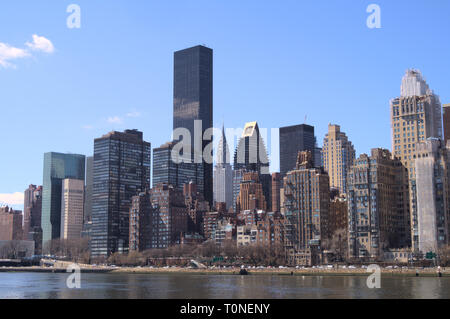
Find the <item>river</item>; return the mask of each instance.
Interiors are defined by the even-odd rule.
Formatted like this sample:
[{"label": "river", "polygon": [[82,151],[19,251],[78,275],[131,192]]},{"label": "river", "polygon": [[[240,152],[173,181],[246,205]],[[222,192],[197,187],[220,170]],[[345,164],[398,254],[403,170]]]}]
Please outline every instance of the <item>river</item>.
[{"label": "river", "polygon": [[369,289],[366,284],[367,276],[301,276],[255,275],[244,276],[234,275],[159,274],[133,274],[81,273],[81,289],[68,289],[66,282],[69,274],[61,273],[16,273],[0,273],[0,298],[27,298],[31,299],[48,298],[66,298],[73,299],[86,298],[90,299],[111,298],[155,299],[160,298],[169,299],[174,298],[253,299],[280,298],[444,298],[450,298],[450,277],[385,277],[381,279],[381,289]]}]

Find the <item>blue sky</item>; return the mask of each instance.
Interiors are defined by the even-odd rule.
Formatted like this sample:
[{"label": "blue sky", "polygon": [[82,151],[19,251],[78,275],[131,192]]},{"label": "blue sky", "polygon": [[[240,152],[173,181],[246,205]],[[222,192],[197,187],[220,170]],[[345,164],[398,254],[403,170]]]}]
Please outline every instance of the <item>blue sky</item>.
[{"label": "blue sky", "polygon": [[[389,99],[399,95],[401,78],[407,68],[419,68],[444,104],[450,102],[449,70],[450,1],[421,1],[352,1],[256,1],[252,0],[132,1],[43,0],[37,1],[15,0],[0,4],[0,46],[23,50],[27,56],[9,60],[9,66],[0,66],[0,105],[1,113],[0,202],[14,202],[12,193],[21,192],[31,183],[42,184],[43,153],[48,151],[69,152],[90,155],[93,151],[93,139],[113,129],[137,128],[143,131],[146,139],[156,147],[169,140],[172,126],[172,101],[173,51],[203,43],[214,50],[214,120],[216,126],[242,127],[245,122],[257,120],[261,127],[274,128],[306,122],[315,126],[320,146],[329,122],[340,124],[356,147],[357,154],[368,152],[374,147],[390,147]],[[67,7],[72,2],[81,7],[81,29],[70,29],[66,27]],[[381,29],[368,29],[366,8],[373,2],[381,7]],[[279,169],[277,155],[271,169]],[[45,38],[52,44],[53,48],[45,47]]]}]

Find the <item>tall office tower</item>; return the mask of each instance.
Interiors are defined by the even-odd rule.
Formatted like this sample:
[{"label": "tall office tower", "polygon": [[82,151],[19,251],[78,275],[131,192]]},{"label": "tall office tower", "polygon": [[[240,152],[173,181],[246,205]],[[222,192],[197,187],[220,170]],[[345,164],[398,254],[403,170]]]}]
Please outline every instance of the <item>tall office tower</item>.
[{"label": "tall office tower", "polygon": [[312,151],[303,151],[298,154],[297,164],[295,169],[288,172],[284,178],[285,233],[285,245],[290,265],[314,265],[321,262],[321,242],[328,233],[327,227],[330,201],[329,178],[322,168],[314,168],[314,163]]},{"label": "tall office tower", "polygon": [[219,142],[217,154],[217,160],[216,164],[214,168],[214,203],[226,203],[226,206],[229,210],[233,205],[233,173],[232,168],[230,162],[230,154],[228,144],[226,139],[225,134],[224,128],[222,128],[222,134],[221,138]]},{"label": "tall office tower", "polygon": [[295,169],[298,152],[308,150],[314,153],[315,149],[315,142],[314,127],[306,124],[298,125],[284,127],[279,128],[279,138],[280,160],[280,172],[282,177],[284,177],[288,171]]},{"label": "tall office tower", "polygon": [[[210,140],[203,140],[205,130],[213,127],[213,50],[203,46],[197,46],[186,49],[174,53],[174,102],[173,129],[181,128],[185,128],[191,133],[191,140],[189,144],[195,147],[198,153],[203,151],[208,144],[212,142],[212,136]],[[213,202],[213,176],[212,157],[209,163],[203,160],[201,169],[203,170],[203,183],[197,183],[197,185],[204,185],[202,191],[205,198],[212,206]],[[196,119],[201,126],[198,134],[194,134]]]},{"label": "tall office tower", "polygon": [[445,146],[441,140],[435,138],[431,138],[423,142],[417,143],[417,157],[415,161],[417,196],[418,250],[423,253],[432,252],[436,253],[441,248],[449,244],[450,222],[450,145]]},{"label": "tall office tower", "polygon": [[402,80],[401,91],[401,96],[391,100],[390,102],[392,137],[392,148],[393,156],[400,159],[409,172],[410,204],[410,218],[412,247],[415,251],[418,247],[417,202],[417,198],[414,161],[417,156],[416,144],[429,138],[434,137],[442,139],[442,122],[441,107],[439,97],[432,92],[418,70],[407,70]]},{"label": "tall office tower", "polygon": [[140,251],[144,251],[152,248],[151,244],[152,234],[152,209],[150,191],[145,191],[147,192],[142,192],[137,195],[132,197],[132,204],[130,210],[129,239],[129,250]]},{"label": "tall office tower", "polygon": [[171,245],[180,244],[181,235],[187,231],[188,220],[188,216],[183,192],[175,188],[171,185],[163,184],[159,184],[151,189],[151,198],[153,210],[152,215],[152,223],[153,227],[151,232],[152,236],[151,243],[152,248],[166,248]]},{"label": "tall office tower", "polygon": [[248,172],[243,174],[243,178],[241,182],[240,191],[237,200],[237,211],[240,212],[247,210],[260,210],[267,211],[267,204],[266,199],[263,193],[263,189],[262,185],[259,180],[259,174],[256,172]]},{"label": "tall office tower", "polygon": [[280,212],[280,193],[282,180],[281,175],[281,174],[277,172],[272,174],[272,191],[271,189],[272,197],[272,212]]},{"label": "tall office tower", "polygon": [[181,191],[183,190],[183,185],[192,182],[196,184],[199,192],[203,194],[204,192],[203,164],[190,163],[182,161],[183,154],[172,153],[173,148],[176,146],[176,142],[169,142],[153,150],[153,174],[152,183],[153,187],[163,183],[170,185]]},{"label": "tall office tower", "polygon": [[150,178],[151,144],[143,140],[143,133],[136,130],[126,130],[122,133],[114,131],[94,140],[94,151],[92,211],[91,252],[93,256],[108,256],[116,252],[124,252],[128,251],[129,233],[129,213],[132,197],[150,187]]},{"label": "tall office tower", "polygon": [[85,180],[85,156],[76,154],[66,154],[50,152],[44,154],[43,186],[42,201],[42,215],[41,226],[43,231],[42,236],[43,245],[46,245],[50,240],[60,238],[61,222],[61,213],[62,181],[67,178]]},{"label": "tall office tower", "polygon": [[[241,173],[236,172],[233,183],[237,187],[241,186],[236,184],[238,179],[243,176],[243,172],[257,172],[259,175],[259,180],[262,185],[265,199],[268,207],[271,207],[271,176],[269,170],[269,160],[267,150],[258,125],[257,122],[250,122],[245,125],[242,135],[239,140],[234,155],[234,171],[241,171]],[[238,194],[240,190],[236,189],[234,190]]]},{"label": "tall office tower", "polygon": [[23,218],[22,212],[8,207],[9,206],[0,207],[0,240],[5,240],[9,241],[14,240],[18,241],[23,239],[23,228],[22,226]]},{"label": "tall office tower", "polygon": [[340,131],[340,126],[338,125],[329,124],[327,133],[324,139],[322,151],[322,158],[324,169],[328,173],[330,181],[330,188],[337,188],[341,194],[345,194],[347,191],[347,173],[353,164],[355,157],[355,150],[351,142],[346,135],[346,134]]},{"label": "tall office tower", "polygon": [[84,196],[84,180],[72,179],[64,179],[62,183],[61,213],[61,228],[60,235],[61,239],[76,239],[81,238],[81,234],[83,227]]},{"label": "tall office tower", "polygon": [[450,104],[444,104],[443,107],[443,120],[444,138],[444,145],[446,145],[448,140],[450,140]]},{"label": "tall office tower", "polygon": [[25,190],[24,195],[24,217],[23,230],[24,240],[35,240],[31,237],[30,239],[30,232],[33,234],[36,230],[41,228],[42,201],[42,186],[31,185]]},{"label": "tall office tower", "polygon": [[90,157],[86,157],[86,177],[85,190],[84,195],[85,193],[84,210],[84,215],[83,219],[85,224],[91,221],[92,215],[92,199],[93,177],[93,164],[94,160],[93,156],[88,156]]},{"label": "tall office tower", "polygon": [[410,240],[409,233],[408,195],[407,172],[399,159],[393,159],[390,151],[383,149],[372,149],[370,158],[367,154],[362,154],[355,162],[348,174],[348,189],[347,198],[348,202],[349,252],[349,257],[378,259],[383,256],[384,251],[391,249],[407,247]]}]

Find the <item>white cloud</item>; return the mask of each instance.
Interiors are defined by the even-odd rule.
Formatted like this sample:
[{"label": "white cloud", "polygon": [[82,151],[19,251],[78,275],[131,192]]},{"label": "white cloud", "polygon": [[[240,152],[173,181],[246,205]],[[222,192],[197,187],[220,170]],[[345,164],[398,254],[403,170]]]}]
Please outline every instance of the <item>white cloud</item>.
[{"label": "white cloud", "polygon": [[94,127],[91,125],[83,125],[82,128],[86,130],[92,130]]},{"label": "white cloud", "polygon": [[114,116],[112,117],[108,117],[107,122],[111,124],[122,124],[123,120],[118,116]]},{"label": "white cloud", "polygon": [[21,58],[29,57],[30,55],[26,50],[10,46],[10,45],[3,43],[0,42],[0,66],[5,67],[3,68],[12,67],[16,67],[10,61]]},{"label": "white cloud", "polygon": [[21,205],[25,204],[24,203],[24,193],[20,192],[15,192],[17,193],[7,194],[0,194],[0,204],[12,206]]},{"label": "white cloud", "polygon": [[127,117],[136,118],[141,116],[141,113],[136,111],[132,111],[134,112],[130,112],[126,114]]},{"label": "white cloud", "polygon": [[26,42],[26,46],[35,51],[41,51],[47,53],[53,53],[54,51],[54,46],[50,40],[42,36],[39,36],[35,34],[31,37],[33,37],[33,41],[31,42]]},{"label": "white cloud", "polygon": [[55,49],[51,41],[44,37],[36,35],[33,35],[33,42],[26,42],[25,44],[28,48],[20,48],[11,46],[8,44],[0,42],[0,67],[6,68],[10,67],[15,69],[15,65],[11,62],[17,59],[23,58],[27,58],[33,56],[29,50],[42,52],[49,53],[53,53]]}]

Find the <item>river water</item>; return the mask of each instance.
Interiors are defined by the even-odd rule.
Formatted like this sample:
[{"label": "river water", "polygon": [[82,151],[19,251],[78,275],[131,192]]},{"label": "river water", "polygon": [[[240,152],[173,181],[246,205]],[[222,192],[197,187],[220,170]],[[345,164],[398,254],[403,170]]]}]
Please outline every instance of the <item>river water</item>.
[{"label": "river water", "polygon": [[73,299],[84,298],[92,299],[105,298],[131,298],[135,299],[152,298],[184,298],[258,299],[273,298],[445,298],[450,299],[450,277],[381,277],[381,289],[369,289],[366,284],[367,276],[291,276],[269,275],[251,275],[247,276],[229,275],[162,274],[107,274],[97,273],[81,274],[81,289],[68,289],[66,282],[69,274],[61,273],[0,273],[0,299],[11,298],[69,298]]}]

